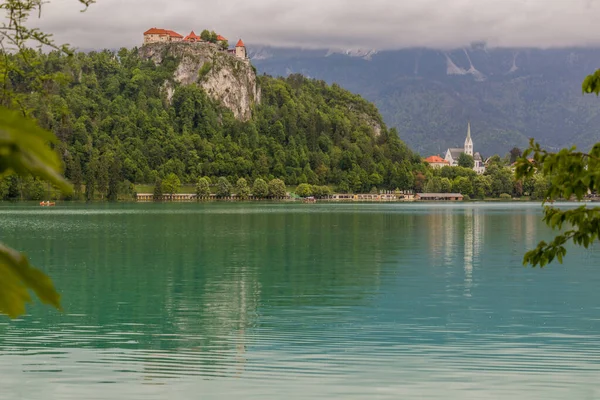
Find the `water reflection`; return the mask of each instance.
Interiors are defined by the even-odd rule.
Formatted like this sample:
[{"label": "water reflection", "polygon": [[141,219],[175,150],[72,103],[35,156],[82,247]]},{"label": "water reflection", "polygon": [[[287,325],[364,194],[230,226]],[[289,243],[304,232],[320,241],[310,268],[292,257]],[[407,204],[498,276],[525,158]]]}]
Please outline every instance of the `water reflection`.
[{"label": "water reflection", "polygon": [[[543,273],[519,267],[523,251],[545,235],[539,208],[501,208],[496,206],[316,205],[216,205],[147,205],[109,209],[84,208],[38,213],[26,209],[13,214],[0,209],[0,235],[12,245],[26,250],[37,264],[45,265],[63,291],[67,313],[59,314],[42,307],[33,307],[31,316],[15,322],[0,322],[0,398],[37,397],[43,394],[50,398],[189,398],[200,393],[209,398],[396,398],[403,396],[425,398],[526,398],[543,393],[545,399],[597,395],[591,377],[600,372],[600,320],[593,300],[599,277],[595,270],[599,254],[571,252],[570,266],[552,268]],[[33,376],[36,384],[26,388],[18,383]]]}]

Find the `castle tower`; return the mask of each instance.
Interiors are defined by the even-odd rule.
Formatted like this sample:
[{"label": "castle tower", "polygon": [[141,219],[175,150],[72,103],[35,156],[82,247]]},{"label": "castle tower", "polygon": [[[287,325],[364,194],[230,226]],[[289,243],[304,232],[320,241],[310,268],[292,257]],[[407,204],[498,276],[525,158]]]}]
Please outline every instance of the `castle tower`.
[{"label": "castle tower", "polygon": [[469,121],[468,126],[467,136],[466,138],[464,148],[464,153],[468,155],[472,156],[474,155],[473,146],[473,142],[471,136],[471,130],[470,123]]},{"label": "castle tower", "polygon": [[236,45],[235,52],[236,57],[237,57],[244,60],[247,59],[247,53],[246,48],[244,43],[241,38]]}]

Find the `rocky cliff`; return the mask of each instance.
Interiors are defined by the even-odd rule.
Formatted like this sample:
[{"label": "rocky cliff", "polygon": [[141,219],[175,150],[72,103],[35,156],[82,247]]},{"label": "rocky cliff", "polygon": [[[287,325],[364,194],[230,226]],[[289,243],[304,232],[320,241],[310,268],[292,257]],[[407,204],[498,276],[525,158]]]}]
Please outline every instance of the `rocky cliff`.
[{"label": "rocky cliff", "polygon": [[[253,105],[260,102],[260,90],[257,84],[255,69],[250,64],[218,49],[216,45],[205,43],[157,43],[142,46],[139,51],[142,58],[150,59],[159,65],[165,58],[173,57],[178,60],[178,66],[174,74],[174,82],[185,85],[198,84],[215,100],[220,102],[234,113],[235,117],[241,120],[250,120]],[[166,82],[165,87],[168,97],[173,94],[172,82]]]}]

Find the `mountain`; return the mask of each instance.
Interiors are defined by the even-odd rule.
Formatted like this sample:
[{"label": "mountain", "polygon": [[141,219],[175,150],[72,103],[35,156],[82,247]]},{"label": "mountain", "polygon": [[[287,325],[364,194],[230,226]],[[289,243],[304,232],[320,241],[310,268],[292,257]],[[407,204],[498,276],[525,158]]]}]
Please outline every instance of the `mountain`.
[{"label": "mountain", "polygon": [[[66,166],[65,176],[73,182],[76,192],[92,188],[87,198],[109,196],[116,199],[118,192],[126,195],[132,184],[152,184],[158,179],[174,173],[183,183],[195,183],[201,177],[207,177],[215,184],[221,176],[233,183],[242,177],[248,180],[281,178],[289,185],[304,183],[335,186],[344,191],[366,192],[374,186],[381,189],[412,189],[415,171],[424,171],[424,163],[399,138],[395,131],[387,128],[374,105],[339,86],[294,75],[285,78],[257,77],[253,65],[204,43],[151,44],[140,49],[81,53],[67,57],[56,52],[7,55],[7,63],[24,64],[36,69],[29,80],[16,73],[9,76],[9,86],[22,107],[43,127],[53,131],[60,141],[55,145]],[[8,185],[0,179],[0,197],[13,197],[21,191],[19,182],[12,179]]]},{"label": "mountain", "polygon": [[600,49],[491,49],[480,43],[470,47],[448,51],[425,49],[410,49],[391,51],[360,50],[356,51],[305,50],[284,48],[255,47],[250,49],[250,55],[259,72],[275,76],[283,76],[296,73],[338,84],[350,91],[360,94],[378,107],[388,125],[397,128],[402,139],[414,150],[424,155],[440,154],[450,147],[462,146],[466,135],[467,121],[471,121],[475,149],[485,155],[506,154],[513,146],[526,147],[529,137],[534,137],[548,148],[555,149],[575,145],[581,148],[588,148],[600,139],[600,100],[591,95],[582,96],[581,84],[585,76],[600,67]]}]

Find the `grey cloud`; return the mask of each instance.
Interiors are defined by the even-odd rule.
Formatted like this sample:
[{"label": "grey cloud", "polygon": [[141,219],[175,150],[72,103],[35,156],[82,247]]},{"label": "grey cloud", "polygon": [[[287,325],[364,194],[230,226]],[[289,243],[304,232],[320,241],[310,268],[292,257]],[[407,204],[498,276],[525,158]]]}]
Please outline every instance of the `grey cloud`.
[{"label": "grey cloud", "polygon": [[142,32],[151,27],[169,28],[186,35],[193,28],[197,33],[205,28],[214,30],[234,41],[242,37],[246,43],[278,46],[296,46],[308,48],[368,48],[389,49],[420,46],[439,48],[457,47],[476,42],[485,42],[494,47],[548,47],[600,45],[596,21],[600,20],[600,6],[596,0],[330,0],[100,0],[83,13],[76,0],[52,0],[44,6],[42,19],[32,19],[31,24],[53,33],[58,43],[67,43],[80,48],[115,48],[139,45],[142,40]]}]

